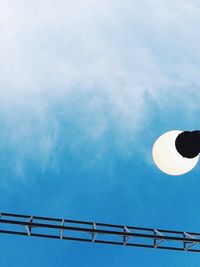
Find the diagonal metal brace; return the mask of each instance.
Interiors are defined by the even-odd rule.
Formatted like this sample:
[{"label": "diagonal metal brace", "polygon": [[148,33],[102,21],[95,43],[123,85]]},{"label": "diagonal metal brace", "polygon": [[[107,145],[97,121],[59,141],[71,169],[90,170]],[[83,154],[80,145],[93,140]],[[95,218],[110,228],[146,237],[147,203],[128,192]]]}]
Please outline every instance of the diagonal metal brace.
[{"label": "diagonal metal brace", "polygon": [[[25,225],[25,229],[26,229],[28,237],[29,236],[31,236],[31,226],[27,225]],[[25,221],[27,222],[32,222],[33,220],[33,216],[32,216]]]},{"label": "diagonal metal brace", "polygon": [[[154,239],[154,248],[158,248],[162,242],[163,244],[163,242],[167,240],[164,239],[156,238],[157,234],[159,236],[164,236],[164,234],[163,234],[156,229],[152,230],[154,231],[155,238]],[[156,241],[159,240],[159,242]]]},{"label": "diagonal metal brace", "polygon": [[[128,242],[131,237],[132,236],[128,236],[124,235],[123,238],[123,245],[125,246]],[[130,233],[130,231],[125,225],[124,227],[124,232],[129,233]]]},{"label": "diagonal metal brace", "polygon": [[[193,242],[184,242],[184,249],[185,251],[189,251],[192,247],[198,244],[200,244],[199,242],[194,242],[196,241]],[[192,239],[196,239],[196,237],[192,235],[187,233],[188,232],[184,232],[183,234],[185,239],[185,237]],[[189,243],[191,245],[187,246],[188,243]]]},{"label": "diagonal metal brace", "polygon": [[[60,231],[60,239],[63,239],[64,231],[62,228]],[[61,223],[61,226],[65,226],[64,225],[65,220],[63,219]]]},{"label": "diagonal metal brace", "polygon": [[[98,233],[92,233],[92,242],[96,242],[95,241],[97,234]],[[96,230],[96,223],[94,221],[93,225],[93,229]]]}]

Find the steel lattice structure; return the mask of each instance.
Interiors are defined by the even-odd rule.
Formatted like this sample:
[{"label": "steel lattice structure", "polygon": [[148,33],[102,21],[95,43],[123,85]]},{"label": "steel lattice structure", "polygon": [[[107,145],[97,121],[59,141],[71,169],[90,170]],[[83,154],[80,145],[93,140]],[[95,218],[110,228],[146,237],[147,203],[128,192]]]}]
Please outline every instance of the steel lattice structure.
[{"label": "steel lattice structure", "polygon": [[73,220],[53,218],[16,214],[4,213],[0,213],[0,233],[47,238],[88,242],[104,244],[128,246],[160,249],[173,250],[192,252],[200,252],[200,233],[196,233],[188,232],[147,228],[136,227],[92,222]]}]

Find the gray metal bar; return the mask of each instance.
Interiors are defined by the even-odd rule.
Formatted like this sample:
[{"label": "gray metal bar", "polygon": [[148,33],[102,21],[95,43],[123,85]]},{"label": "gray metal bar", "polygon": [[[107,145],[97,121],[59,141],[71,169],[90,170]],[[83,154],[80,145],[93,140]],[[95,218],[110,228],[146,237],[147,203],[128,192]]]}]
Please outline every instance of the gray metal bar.
[{"label": "gray metal bar", "polygon": [[[124,234],[123,240],[123,244],[124,246],[127,245],[128,242],[131,237],[132,236],[125,236]],[[125,225],[124,227],[124,232],[126,233],[130,233],[130,231]]]},{"label": "gray metal bar", "polygon": [[[60,239],[63,239],[63,234],[64,230],[62,228],[60,231]],[[65,220],[63,219],[61,223],[61,226],[64,226]]]},{"label": "gray metal bar", "polygon": [[[31,227],[26,225],[25,224],[25,228],[27,232],[28,236],[32,235],[31,234]],[[25,221],[27,222],[32,222],[33,220],[33,216],[32,216]]]},{"label": "gray metal bar", "polygon": [[[92,233],[92,242],[95,242],[97,234],[98,233]],[[93,225],[93,229],[96,230],[96,223],[94,221]]]}]

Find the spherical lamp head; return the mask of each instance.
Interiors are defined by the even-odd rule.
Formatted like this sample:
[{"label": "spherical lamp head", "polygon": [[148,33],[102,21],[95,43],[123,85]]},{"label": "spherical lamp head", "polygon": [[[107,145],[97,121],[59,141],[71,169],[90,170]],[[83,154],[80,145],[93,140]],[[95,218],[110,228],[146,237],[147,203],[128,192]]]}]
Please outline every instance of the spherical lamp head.
[{"label": "spherical lamp head", "polygon": [[183,131],[175,130],[164,133],[155,142],[153,146],[152,153],[153,159],[157,167],[162,171],[167,174],[172,175],[181,175],[186,173],[193,169],[197,163],[199,159],[199,155],[198,155],[193,158],[186,158],[184,157],[177,151],[175,143],[177,138]]}]

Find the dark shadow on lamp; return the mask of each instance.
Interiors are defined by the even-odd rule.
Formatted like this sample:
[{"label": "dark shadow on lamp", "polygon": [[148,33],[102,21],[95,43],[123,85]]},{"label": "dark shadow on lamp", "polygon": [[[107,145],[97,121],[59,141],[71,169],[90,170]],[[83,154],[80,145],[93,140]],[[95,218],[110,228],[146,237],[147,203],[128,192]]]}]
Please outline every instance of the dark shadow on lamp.
[{"label": "dark shadow on lamp", "polygon": [[193,158],[197,156],[200,152],[200,131],[196,131],[185,131],[179,134],[176,139],[175,141],[175,145],[177,150],[183,157],[188,158]]}]

